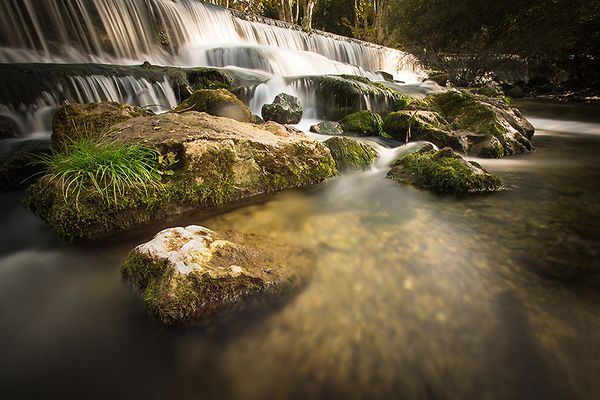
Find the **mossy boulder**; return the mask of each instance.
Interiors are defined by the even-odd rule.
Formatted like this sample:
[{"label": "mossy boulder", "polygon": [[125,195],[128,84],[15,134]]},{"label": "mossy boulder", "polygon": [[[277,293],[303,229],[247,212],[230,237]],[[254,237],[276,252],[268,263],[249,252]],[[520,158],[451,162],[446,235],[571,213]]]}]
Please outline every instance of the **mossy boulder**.
[{"label": "mossy boulder", "polygon": [[39,155],[50,153],[50,143],[48,139],[33,139],[29,140],[20,140],[13,143],[3,143],[0,147],[0,193],[25,187],[36,180],[43,169],[39,161]]},{"label": "mossy boulder", "polygon": [[273,121],[282,124],[297,124],[301,121],[303,113],[302,105],[297,97],[285,93],[281,93],[275,97],[273,103],[263,105],[261,112],[262,116],[265,121]]},{"label": "mossy boulder", "polygon": [[68,239],[88,238],[126,229],[134,225],[197,209],[215,207],[261,194],[319,183],[335,175],[337,171],[329,150],[321,143],[280,125],[278,130],[272,129],[276,123],[268,122],[269,130],[256,125],[196,112],[185,112],[133,118],[115,126],[115,130],[106,136],[106,140],[152,148],[176,161],[170,168],[172,175],[165,175],[161,187],[147,192],[136,190],[126,191],[119,196],[116,203],[106,203],[93,187],[84,188],[77,202],[63,196],[64,189],[49,177],[43,177],[30,188],[30,206],[61,236]]},{"label": "mossy boulder", "polygon": [[448,147],[440,150],[427,150],[419,151],[406,155],[395,162],[387,177],[398,182],[408,184],[438,193],[458,194],[499,191],[502,187],[502,181],[495,175],[488,172],[477,163],[468,161]]},{"label": "mossy boulder", "polygon": [[381,136],[384,134],[383,121],[380,115],[371,111],[359,111],[346,116],[341,120],[339,122],[342,128],[344,134],[362,136]]},{"label": "mossy boulder", "polygon": [[149,115],[153,114],[139,107],[110,102],[102,103],[76,104],[68,104],[58,109],[52,119],[52,131],[51,146],[53,151],[62,151],[72,143],[83,138],[96,138],[108,133],[112,126],[131,118]]},{"label": "mossy boulder", "polygon": [[181,325],[206,321],[214,315],[224,311],[249,305],[252,301],[281,296],[300,286],[307,276],[308,267],[301,259],[307,257],[290,246],[275,244],[265,238],[233,232],[219,233],[200,226],[190,226],[162,230],[150,241],[137,247],[129,254],[122,268],[123,275],[142,296],[148,312],[164,326]]},{"label": "mossy boulder", "polygon": [[451,90],[431,95],[422,102],[429,110],[438,112],[467,142],[465,152],[470,155],[495,158],[532,151],[534,147],[531,141],[534,131],[533,127],[516,108],[510,107],[503,98],[490,97],[473,93],[466,91]]},{"label": "mossy boulder", "polygon": [[339,135],[343,135],[344,133],[342,127],[338,122],[330,121],[323,121],[310,127],[310,132],[319,134],[332,136]]},{"label": "mossy boulder", "polygon": [[22,132],[17,122],[13,119],[9,117],[4,115],[0,115],[0,139],[12,138],[16,137],[21,136]]},{"label": "mossy boulder", "polygon": [[468,145],[464,136],[459,132],[454,131],[448,122],[436,112],[432,111],[414,110],[404,110],[390,113],[384,117],[384,129],[387,134],[403,142],[414,141],[426,141],[431,142],[440,147],[450,147],[458,151],[465,151]]},{"label": "mossy boulder", "polygon": [[377,158],[377,152],[370,146],[353,139],[342,137],[333,137],[324,142],[329,149],[339,172],[349,172],[369,170],[375,162]]},{"label": "mossy boulder", "polygon": [[187,99],[174,109],[175,112],[180,113],[192,111],[203,112],[207,113],[211,115],[230,118],[242,122],[254,122],[255,120],[249,108],[231,92],[226,89],[201,89],[196,91]]}]

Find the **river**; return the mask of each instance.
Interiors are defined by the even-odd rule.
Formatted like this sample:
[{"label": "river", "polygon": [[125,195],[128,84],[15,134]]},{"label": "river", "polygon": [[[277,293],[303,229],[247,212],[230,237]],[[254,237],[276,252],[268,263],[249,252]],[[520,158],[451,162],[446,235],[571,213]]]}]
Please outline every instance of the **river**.
[{"label": "river", "polygon": [[[496,194],[459,198],[438,196],[386,180],[384,169],[339,177],[315,187],[272,195],[250,203],[208,214],[191,214],[90,243],[64,244],[44,223],[22,206],[24,192],[0,194],[0,332],[0,388],[3,398],[121,398],[346,399],[391,398],[456,399],[600,398],[600,340],[600,163],[600,106],[524,99],[517,104],[537,127],[534,153],[497,160],[477,160],[504,180],[509,189]],[[287,241],[306,248],[316,256],[311,281],[291,299],[250,312],[226,315],[206,326],[185,330],[163,330],[146,314],[141,299],[121,280],[120,267],[128,252],[162,228],[192,224],[259,234],[276,241]]]}]

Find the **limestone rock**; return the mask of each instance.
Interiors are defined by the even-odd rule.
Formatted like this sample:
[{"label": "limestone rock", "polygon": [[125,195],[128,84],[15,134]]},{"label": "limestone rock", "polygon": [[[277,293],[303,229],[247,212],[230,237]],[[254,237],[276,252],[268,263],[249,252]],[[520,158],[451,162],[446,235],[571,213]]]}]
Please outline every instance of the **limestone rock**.
[{"label": "limestone rock", "polygon": [[282,124],[296,124],[300,122],[302,118],[303,112],[302,106],[298,98],[285,93],[281,93],[275,97],[273,103],[263,105],[261,112],[262,116],[265,121],[273,121]]},{"label": "limestone rock", "polygon": [[218,116],[230,118],[242,122],[254,122],[255,120],[249,108],[231,92],[226,89],[221,88],[219,89],[201,89],[196,91],[187,99],[174,109],[175,112],[182,113],[191,111],[204,112],[214,116]]},{"label": "limestone rock", "polygon": [[[306,277],[307,265],[302,265],[299,252],[289,246],[272,244],[268,239],[234,232],[219,233],[200,226],[189,226],[166,229],[160,232],[150,241],[135,248],[128,256],[122,269],[123,274],[142,295],[148,312],[165,326],[179,325],[192,322],[201,322],[222,311],[246,305],[249,301],[267,296],[281,296],[300,284]],[[289,265],[295,261],[295,266]]]}]

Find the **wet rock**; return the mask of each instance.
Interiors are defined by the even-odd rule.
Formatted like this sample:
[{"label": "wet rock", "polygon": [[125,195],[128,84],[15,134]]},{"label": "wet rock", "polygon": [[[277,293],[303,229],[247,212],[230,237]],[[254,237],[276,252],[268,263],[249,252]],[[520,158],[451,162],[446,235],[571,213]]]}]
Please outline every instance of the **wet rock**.
[{"label": "wet rock", "polygon": [[0,140],[3,139],[17,137],[23,135],[20,128],[16,121],[9,117],[8,116],[0,115]]},{"label": "wet rock", "polygon": [[68,104],[57,110],[53,117],[52,126],[51,146],[54,151],[63,151],[72,143],[82,138],[96,139],[109,133],[113,125],[120,123],[134,117],[151,115],[151,113],[139,107],[110,102],[104,102],[100,103],[80,104]]},{"label": "wet rock", "polygon": [[333,137],[324,142],[324,143],[329,149],[339,172],[349,172],[365,170],[369,170],[377,159],[377,152],[370,146],[353,139],[341,137]]},{"label": "wet rock", "polygon": [[[509,106],[504,98],[497,98],[474,94],[466,91],[450,90],[428,96],[423,102],[430,111],[436,111],[449,122],[455,131],[459,131],[458,135],[466,140],[465,152],[470,155],[493,158],[499,158],[504,156],[528,152],[534,149],[533,145],[530,140],[534,132],[533,126],[527,121],[517,109]],[[432,141],[439,146],[445,144]]]},{"label": "wet rock", "polygon": [[299,99],[296,97],[285,93],[281,93],[275,97],[273,103],[263,105],[261,112],[262,116],[265,121],[272,121],[283,124],[296,124],[300,122],[302,118],[303,112],[302,106]]},{"label": "wet rock", "polygon": [[381,136],[384,134],[383,121],[380,115],[370,111],[360,111],[348,115],[339,122],[344,134],[362,136]]},{"label": "wet rock", "polygon": [[243,306],[255,299],[282,295],[299,286],[306,277],[306,265],[295,268],[290,265],[290,256],[299,254],[286,246],[271,244],[268,239],[233,232],[219,233],[200,226],[189,226],[162,230],[150,241],[135,248],[128,256],[122,269],[123,275],[141,293],[148,312],[165,326],[180,325],[192,322],[202,322],[223,311]]},{"label": "wet rock", "polygon": [[319,183],[337,173],[330,151],[322,144],[293,129],[269,121],[264,127],[192,111],[183,113],[168,113],[157,116],[137,117],[114,126],[114,131],[105,138],[110,141],[155,149],[166,159],[174,161],[169,167],[169,174],[164,175],[160,186],[157,190],[122,192],[115,203],[107,203],[91,185],[81,192],[77,201],[64,198],[62,185],[46,175],[30,188],[30,205],[46,222],[64,238],[89,238],[125,229],[133,225],[197,209],[216,207],[239,200],[262,194]]},{"label": "wet rock", "polygon": [[50,153],[50,143],[49,139],[32,139],[30,140],[20,139],[13,143],[3,142],[0,146],[0,192],[5,192],[26,187],[37,179],[43,170],[42,166],[38,163],[40,155]]},{"label": "wet rock", "polygon": [[341,126],[338,122],[328,121],[323,121],[310,127],[310,131],[318,134],[334,136],[337,135],[341,135],[344,133]]},{"label": "wet rock", "polygon": [[445,148],[441,150],[420,151],[409,154],[395,162],[387,177],[396,181],[412,185],[438,193],[447,193],[456,194],[499,191],[502,187],[502,182],[497,176],[488,172],[475,162],[469,162],[449,148]]},{"label": "wet rock", "polygon": [[242,122],[254,122],[254,118],[249,108],[231,92],[226,89],[201,89],[196,91],[187,99],[174,109],[175,112],[182,113],[191,111],[204,112],[214,116],[227,117]]}]

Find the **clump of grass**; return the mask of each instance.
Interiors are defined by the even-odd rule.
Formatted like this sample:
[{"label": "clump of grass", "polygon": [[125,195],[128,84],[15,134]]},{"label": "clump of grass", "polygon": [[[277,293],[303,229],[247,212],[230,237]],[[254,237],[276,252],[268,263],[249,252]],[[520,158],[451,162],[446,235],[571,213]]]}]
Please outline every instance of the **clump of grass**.
[{"label": "clump of grass", "polygon": [[162,169],[160,153],[154,149],[99,139],[82,138],[72,143],[63,151],[41,156],[39,161],[46,170],[45,178],[59,185],[65,202],[74,201],[78,210],[80,196],[84,191],[91,190],[100,194],[102,199],[110,205],[119,205],[119,199],[132,192],[142,193],[147,196],[150,191],[162,190],[161,176],[166,173]]}]

